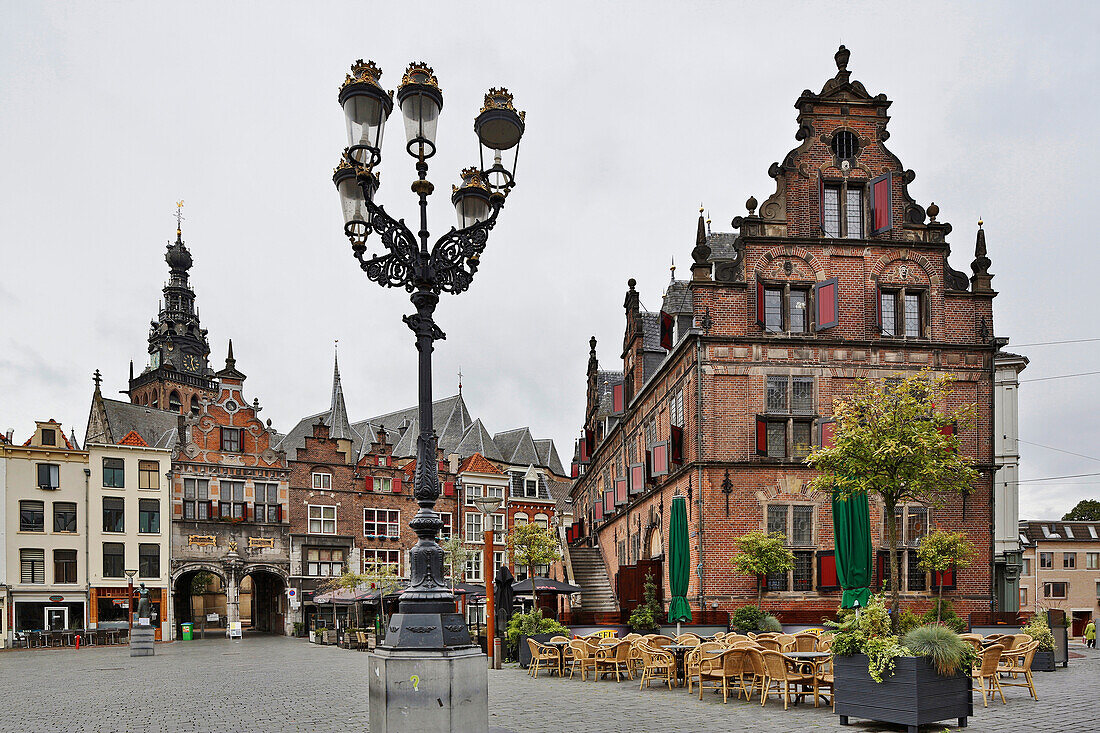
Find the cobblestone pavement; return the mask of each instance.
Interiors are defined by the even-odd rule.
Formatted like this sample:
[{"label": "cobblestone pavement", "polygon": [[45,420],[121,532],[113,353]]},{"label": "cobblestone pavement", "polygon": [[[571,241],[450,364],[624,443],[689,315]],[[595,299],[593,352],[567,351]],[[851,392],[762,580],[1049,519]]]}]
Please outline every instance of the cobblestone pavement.
[{"label": "cobblestone pavement", "polygon": [[[241,732],[367,731],[366,654],[279,637],[250,637],[242,641],[212,640],[158,645],[156,657],[130,658],[126,647],[0,652],[0,732],[79,731],[83,733],[124,731]],[[683,690],[651,689],[639,691],[636,683],[528,677],[524,671],[513,668],[490,672],[490,723],[517,733],[531,731],[600,733],[604,732],[765,730],[772,732],[816,730],[851,731],[893,731],[905,729],[855,721],[845,729],[828,709],[804,704],[784,711],[774,697],[765,708],[734,699],[724,706],[719,696],[706,692],[702,701]],[[969,730],[977,732],[1030,730],[1083,732],[1100,730],[1100,652],[1077,647],[1069,668],[1035,675],[1040,702],[1031,701],[1025,689],[1011,688],[1006,692],[1007,706],[998,701],[983,709],[979,697]],[[944,725],[922,727],[922,733],[943,732]]]}]

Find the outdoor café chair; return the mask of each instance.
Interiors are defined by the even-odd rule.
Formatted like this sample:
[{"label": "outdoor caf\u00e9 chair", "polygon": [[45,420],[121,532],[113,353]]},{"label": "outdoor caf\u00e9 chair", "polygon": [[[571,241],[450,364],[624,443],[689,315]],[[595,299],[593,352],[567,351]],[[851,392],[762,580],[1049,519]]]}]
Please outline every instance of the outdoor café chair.
[{"label": "outdoor caf\u00e9 chair", "polygon": [[672,654],[647,645],[641,641],[635,649],[642,661],[639,691],[643,686],[650,687],[651,682],[654,678],[664,680],[671,691],[676,673],[675,668],[675,660]]},{"label": "outdoor caf\u00e9 chair", "polygon": [[650,640],[650,645],[662,648],[668,646],[674,643],[673,639],[667,636],[658,634],[653,636]]},{"label": "outdoor caf\u00e9 chair", "polygon": [[781,634],[776,637],[776,640],[780,642],[781,647],[780,651],[795,651],[796,640],[794,635],[788,634]]},{"label": "outdoor caf\u00e9 chair", "polygon": [[756,639],[765,638],[775,638],[781,635],[781,632],[763,632],[756,635]]},{"label": "outdoor caf\u00e9 chair", "polygon": [[[701,641],[700,637],[692,633],[684,633],[675,637],[675,643],[683,645],[689,644],[695,646]],[[693,640],[696,643],[692,643]]]},{"label": "outdoor caf\u00e9 chair", "polygon": [[621,641],[614,646],[601,648],[597,653],[595,659],[597,676],[604,674],[615,673],[616,681],[620,681],[623,674],[632,681],[633,677],[630,667],[630,659],[631,643],[627,641]]},{"label": "outdoor caf\u00e9 chair", "polygon": [[[1031,668],[1033,659],[1038,646],[1038,641],[1033,640],[1014,650],[1002,652],[999,669],[1001,675],[1008,675],[1010,679],[1000,679],[1000,686],[1018,686],[1028,688],[1032,697],[1037,701],[1037,696],[1033,683]],[[1017,681],[1022,674],[1023,682]]]},{"label": "outdoor caf\u00e9 chair", "polygon": [[834,641],[834,637],[832,634],[824,636],[818,638],[816,650],[825,652],[830,651]]},{"label": "outdoor caf\u00e9 chair", "polygon": [[763,657],[763,650],[755,646],[749,647],[741,647],[746,650],[742,668],[742,684],[747,692],[747,700],[751,702],[753,694],[759,687],[763,693],[763,685],[767,676],[765,663]]},{"label": "outdoor caf\u00e9 chair", "polygon": [[775,685],[777,694],[783,696],[784,710],[788,709],[791,692],[791,685],[806,684],[814,684],[815,708],[818,701],[818,694],[815,675],[794,671],[792,661],[780,653],[775,651],[766,650],[762,652],[765,668],[765,678],[762,684],[761,707],[765,704],[771,693],[771,687]]},{"label": "outdoor caf\u00e9 chair", "polygon": [[765,650],[776,652],[780,652],[783,646],[778,639],[757,637],[756,644]]},{"label": "outdoor caf\u00e9 chair", "polygon": [[579,667],[582,674],[582,681],[587,679],[587,671],[591,669],[595,677],[595,660],[594,651],[591,646],[582,639],[575,639],[570,642],[571,657],[567,657],[570,669],[570,678],[572,678],[574,671]]},{"label": "outdoor caf\u00e9 chair", "polygon": [[556,667],[559,660],[557,650],[553,648],[540,643],[532,639],[527,639],[531,654],[531,663],[528,670],[528,674],[536,678],[540,670],[546,668],[550,670]]},{"label": "outdoor caf\u00e9 chair", "polygon": [[700,674],[701,662],[706,659],[710,659],[718,656],[727,649],[721,642],[703,642],[688,652],[684,661],[686,685],[690,695],[692,689],[692,683]]},{"label": "outdoor caf\u00e9 chair", "polygon": [[728,633],[720,640],[727,645],[731,645],[738,642],[746,641],[750,641],[749,636],[733,633]]},{"label": "outdoor caf\u00e9 chair", "polygon": [[703,690],[708,681],[714,683],[708,686],[714,689],[721,689],[723,693],[723,702],[727,703],[731,682],[736,682],[738,690],[738,698],[745,689],[742,674],[743,665],[746,649],[732,649],[722,652],[719,656],[701,660],[699,680],[699,699],[702,699]]},{"label": "outdoor caf\u00e9 chair", "polygon": [[798,652],[812,652],[817,650],[817,645],[819,640],[816,634],[806,632],[802,632],[794,636],[794,650]]},{"label": "outdoor caf\u00e9 chair", "polygon": [[1033,641],[1033,638],[1029,635],[1025,633],[1019,633],[1012,635],[1012,645],[1007,650],[1015,650],[1023,647]]},{"label": "outdoor caf\u00e9 chair", "polygon": [[985,649],[982,654],[979,666],[973,670],[972,675],[978,682],[983,698],[983,705],[988,708],[988,700],[987,695],[992,696],[996,693],[1000,693],[1002,704],[1006,703],[1000,684],[999,675],[1000,660],[1004,647],[999,644],[993,644]]},{"label": "outdoor caf\u00e9 chair", "polygon": [[816,666],[815,675],[817,679],[816,686],[819,695],[822,688],[828,688],[828,700],[835,712],[834,680],[833,659],[830,657],[823,663]]},{"label": "outdoor caf\u00e9 chair", "polygon": [[972,646],[978,651],[980,652],[982,647],[981,642],[982,638],[980,634],[970,633],[959,634],[959,637]]}]

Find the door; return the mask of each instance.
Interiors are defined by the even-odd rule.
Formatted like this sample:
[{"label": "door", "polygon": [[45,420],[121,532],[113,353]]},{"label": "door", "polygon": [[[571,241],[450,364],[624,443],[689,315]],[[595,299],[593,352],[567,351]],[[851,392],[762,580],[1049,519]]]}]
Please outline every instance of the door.
[{"label": "door", "polygon": [[1072,626],[1070,636],[1075,637],[1083,637],[1085,627],[1088,623],[1091,617],[1091,611],[1087,610],[1074,610],[1072,613]]},{"label": "door", "polygon": [[45,607],[45,629],[52,631],[64,630],[68,628],[68,609],[64,607]]}]

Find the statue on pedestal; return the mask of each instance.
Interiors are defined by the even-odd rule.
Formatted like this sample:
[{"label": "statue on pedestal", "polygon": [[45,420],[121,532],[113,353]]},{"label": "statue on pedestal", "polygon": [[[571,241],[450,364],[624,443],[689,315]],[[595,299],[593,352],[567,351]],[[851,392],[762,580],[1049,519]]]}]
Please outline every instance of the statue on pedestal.
[{"label": "statue on pedestal", "polygon": [[149,591],[146,587],[143,581],[137,591],[138,599],[136,616],[140,619],[151,619],[151,603],[149,599]]}]

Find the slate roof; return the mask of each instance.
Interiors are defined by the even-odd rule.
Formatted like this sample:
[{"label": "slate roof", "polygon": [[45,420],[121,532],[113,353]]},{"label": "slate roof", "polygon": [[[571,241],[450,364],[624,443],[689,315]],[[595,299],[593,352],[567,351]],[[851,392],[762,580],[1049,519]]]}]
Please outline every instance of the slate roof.
[{"label": "slate roof", "polygon": [[559,516],[565,512],[572,512],[573,505],[570,499],[570,491],[572,487],[572,482],[566,481],[560,481],[553,479],[547,479],[547,488],[550,495],[554,500],[556,505],[556,511]]},{"label": "slate roof", "polygon": [[707,236],[706,243],[711,249],[711,255],[709,259],[712,262],[723,260],[737,260],[738,254],[734,244],[740,235],[728,232],[722,233],[712,233]]},{"label": "slate roof", "polygon": [[556,450],[556,447],[553,441],[549,439],[539,439],[534,441],[539,458],[539,464],[547,467],[553,472],[559,475],[565,475],[565,472]]},{"label": "slate roof", "polygon": [[612,414],[613,410],[613,405],[612,384],[620,382],[624,379],[624,372],[620,371],[598,371],[596,375],[596,389],[598,397],[597,418]]},{"label": "slate roof", "polygon": [[334,356],[334,370],[333,385],[329,416],[326,423],[330,429],[330,438],[337,439],[351,439],[354,432],[351,427],[348,419],[339,370],[338,359]]},{"label": "slate roof", "polygon": [[673,280],[669,285],[663,297],[662,310],[667,313],[674,315],[693,315],[693,297],[687,281]]},{"label": "slate roof", "polygon": [[[178,413],[129,403],[102,397],[102,404],[109,430],[109,435],[105,437],[116,443],[132,431],[137,433],[149,447],[173,449],[177,443]],[[90,440],[87,435],[85,441]]]},{"label": "slate roof", "polygon": [[1061,542],[1081,542],[1096,543],[1100,542],[1100,521],[1024,520],[1019,523],[1021,541],[1026,545],[1031,545],[1038,541],[1048,542],[1052,541]]},{"label": "slate roof", "polygon": [[[443,449],[445,455],[455,452],[467,429],[473,421],[460,394],[433,402],[432,409],[433,426],[438,437],[438,446]],[[382,415],[352,425],[357,429],[367,424],[384,427],[391,436],[401,435],[402,439],[397,442],[393,454],[400,457],[413,457],[415,453],[415,437],[418,428],[410,435],[414,425],[418,425],[418,408],[415,406]]]},{"label": "slate roof", "polygon": [[490,460],[503,462],[504,458],[499,448],[479,418],[467,429],[455,452],[462,456],[471,456],[479,454]]},{"label": "slate roof", "polygon": [[659,313],[644,312],[640,313],[643,334],[643,349],[650,351],[664,351],[660,344],[660,317]]},{"label": "slate roof", "polygon": [[541,463],[539,455],[529,428],[523,427],[495,434],[494,440],[500,449],[506,463],[514,465],[546,465]]},{"label": "slate roof", "polygon": [[524,492],[524,482],[530,467],[525,470],[512,470],[508,472],[510,479],[510,497],[519,500],[529,499],[532,500],[554,500],[548,490],[548,478],[543,474],[536,474],[538,479],[538,484],[537,497],[525,497]]}]

